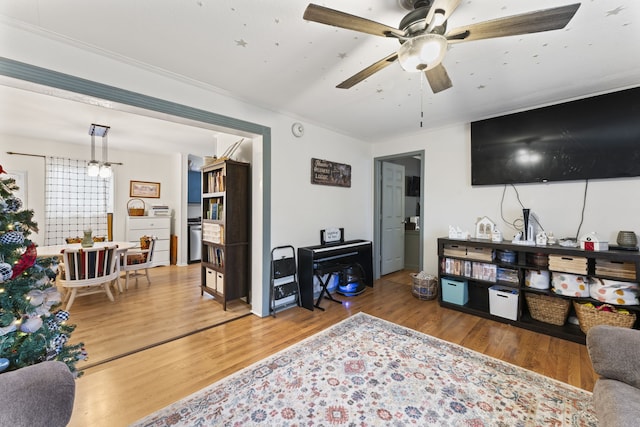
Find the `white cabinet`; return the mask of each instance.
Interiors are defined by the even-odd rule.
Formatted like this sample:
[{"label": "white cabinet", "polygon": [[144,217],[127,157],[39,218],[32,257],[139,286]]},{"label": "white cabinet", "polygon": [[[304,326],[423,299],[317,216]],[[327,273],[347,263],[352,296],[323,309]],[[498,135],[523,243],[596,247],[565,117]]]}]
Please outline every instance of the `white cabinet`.
[{"label": "white cabinet", "polygon": [[155,246],[152,265],[157,266],[170,264],[170,245],[171,223],[171,217],[147,216],[128,216],[126,227],[126,240],[139,243],[140,236],[155,236],[157,239]]}]

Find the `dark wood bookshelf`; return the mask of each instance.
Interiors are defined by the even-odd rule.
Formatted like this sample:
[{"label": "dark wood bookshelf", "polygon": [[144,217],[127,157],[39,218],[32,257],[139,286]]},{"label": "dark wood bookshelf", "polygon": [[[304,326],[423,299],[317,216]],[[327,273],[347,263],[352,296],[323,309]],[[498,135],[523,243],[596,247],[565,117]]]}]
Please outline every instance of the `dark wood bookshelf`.
[{"label": "dark wood bookshelf", "polygon": [[226,308],[227,301],[244,298],[249,302],[250,258],[250,224],[250,163],[227,160],[204,166],[202,170],[202,230],[201,294],[209,293]]},{"label": "dark wood bookshelf", "polygon": [[[576,316],[573,306],[574,300],[581,303],[590,302],[597,306],[604,303],[590,297],[574,297],[557,294],[550,289],[537,289],[525,286],[525,270],[548,270],[551,277],[553,273],[575,273],[552,270],[547,266],[536,265],[529,262],[527,255],[538,254],[587,258],[586,271],[580,275],[618,281],[637,283],[640,273],[640,256],[638,252],[622,250],[592,251],[556,245],[539,246],[515,244],[509,242],[499,243],[478,239],[461,240],[457,239],[438,238],[438,249],[439,302],[441,306],[509,324],[526,329],[584,344],[586,337],[578,325],[567,322],[560,326],[533,319],[526,301],[526,294],[539,294],[555,298],[561,298],[572,302],[568,317]],[[465,275],[462,268],[459,275],[445,271],[446,259],[458,260],[462,263],[466,262],[491,264],[499,268],[504,268],[517,271],[518,283],[500,281],[485,280]],[[518,316],[516,321],[491,314],[489,300],[489,288],[495,285],[518,289]],[[462,305],[442,300],[442,277],[464,281],[467,285],[468,299],[467,303]],[[597,274],[596,267],[598,260],[631,263],[635,265],[635,278],[623,277],[607,274]],[[492,254],[491,260],[485,259],[474,259],[472,255],[463,257],[445,254],[445,247],[453,246],[477,249],[484,248],[490,250]],[[516,253],[514,263],[503,262],[495,256],[496,251],[511,251]],[[640,318],[640,305],[623,305],[609,304],[617,308],[622,308],[635,313],[637,318]],[[634,328],[640,328],[640,320],[636,320]]]}]

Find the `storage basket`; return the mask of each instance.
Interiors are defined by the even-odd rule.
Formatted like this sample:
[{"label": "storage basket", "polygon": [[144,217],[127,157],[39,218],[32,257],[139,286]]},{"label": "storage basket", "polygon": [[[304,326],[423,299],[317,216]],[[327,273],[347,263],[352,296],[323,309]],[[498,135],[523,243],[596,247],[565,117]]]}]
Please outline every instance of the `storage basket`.
[{"label": "storage basket", "polygon": [[567,318],[570,307],[570,300],[551,296],[526,292],[525,296],[531,317],[534,319],[543,322],[559,326],[563,326]]},{"label": "storage basket", "polygon": [[[145,210],[145,204],[143,200],[138,198],[133,198],[135,199],[130,199],[127,204],[128,214],[130,216],[144,216]],[[141,207],[139,206],[142,205]]]},{"label": "storage basket", "polygon": [[421,300],[432,300],[437,297],[438,285],[437,277],[429,275],[425,279],[421,279],[417,277],[418,275],[412,272],[411,276],[413,280],[412,293],[415,297]]},{"label": "storage basket", "polygon": [[633,326],[636,320],[636,316],[635,313],[623,313],[602,311],[593,306],[586,304],[582,304],[574,301],[574,306],[579,323],[580,329],[586,334],[591,327],[601,324],[629,328]]}]

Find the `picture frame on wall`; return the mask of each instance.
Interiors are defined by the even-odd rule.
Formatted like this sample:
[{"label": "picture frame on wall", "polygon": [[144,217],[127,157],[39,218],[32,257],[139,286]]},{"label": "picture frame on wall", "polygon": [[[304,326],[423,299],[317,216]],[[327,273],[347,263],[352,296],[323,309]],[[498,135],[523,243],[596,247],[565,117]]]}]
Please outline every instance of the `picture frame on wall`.
[{"label": "picture frame on wall", "polygon": [[132,179],[130,182],[130,197],[149,198],[160,198],[160,183],[158,182],[134,181]]}]

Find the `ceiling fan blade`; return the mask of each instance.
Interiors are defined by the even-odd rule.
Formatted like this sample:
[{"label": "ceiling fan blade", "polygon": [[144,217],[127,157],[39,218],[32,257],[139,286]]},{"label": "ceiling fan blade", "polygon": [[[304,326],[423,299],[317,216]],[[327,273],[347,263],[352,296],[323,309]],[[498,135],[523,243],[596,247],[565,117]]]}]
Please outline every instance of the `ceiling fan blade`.
[{"label": "ceiling fan blade", "polygon": [[452,87],[452,83],[450,79],[446,70],[442,64],[439,65],[430,70],[426,70],[425,74],[434,94],[440,92],[444,90]]},{"label": "ceiling fan blade", "polygon": [[306,9],[303,16],[304,20],[312,21],[337,27],[385,37],[404,37],[404,31],[373,21],[325,7],[313,4],[309,4]]},{"label": "ceiling fan blade", "polygon": [[445,35],[450,43],[500,37],[526,34],[546,31],[560,29],[565,27],[575,14],[579,7],[580,3],[570,5],[525,13],[469,25],[451,30]]},{"label": "ceiling fan blade", "polygon": [[395,52],[380,60],[366,68],[362,70],[343,82],[335,87],[343,89],[348,89],[396,61],[399,55]]}]

